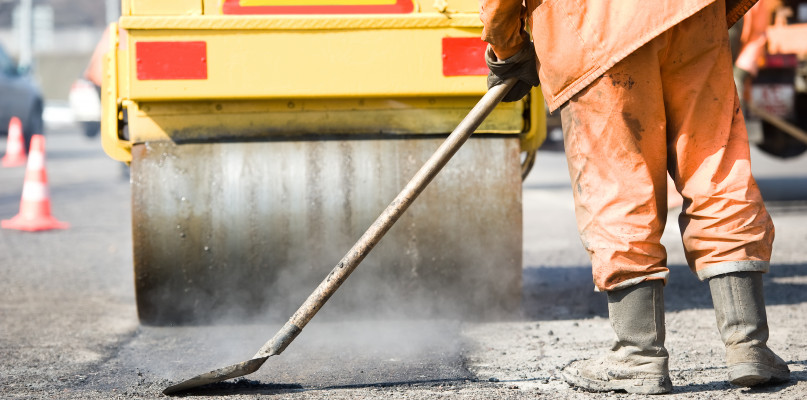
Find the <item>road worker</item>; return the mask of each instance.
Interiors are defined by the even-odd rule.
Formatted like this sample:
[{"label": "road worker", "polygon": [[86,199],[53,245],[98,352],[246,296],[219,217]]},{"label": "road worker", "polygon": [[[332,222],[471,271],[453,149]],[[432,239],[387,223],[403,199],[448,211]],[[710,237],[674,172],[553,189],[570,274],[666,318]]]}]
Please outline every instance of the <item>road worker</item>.
[{"label": "road worker", "polygon": [[[719,330],[725,345],[729,380],[742,387],[789,380],[788,365],[767,347],[768,329],[762,290],[762,276],[768,269],[775,229],[751,173],[748,141],[733,79],[727,29],[756,2],[752,0],[623,0],[616,2],[593,0],[525,0],[481,0],[483,39],[489,43],[486,58],[490,71],[488,83],[491,87],[512,76],[520,79],[505,100],[518,100],[540,81],[550,111],[560,110],[580,237],[592,260],[594,288],[607,293],[610,323],[618,339],[608,353],[600,358],[575,362],[563,368],[564,379],[573,386],[596,391],[624,390],[631,393],[657,394],[671,392],[665,334],[663,291],[668,275],[666,250],[660,243],[667,216],[666,199],[668,170],[684,200],[679,222],[688,264],[698,278],[709,281]],[[529,26],[533,42],[524,30]]]},{"label": "road worker", "polygon": [[741,101],[747,101],[746,85],[749,80],[757,76],[760,58],[764,56],[767,39],[766,31],[771,23],[774,4],[769,0],[760,0],[730,29],[729,34],[731,41],[734,64],[733,72],[736,85]]},{"label": "road worker", "polygon": [[91,82],[100,90],[103,80],[103,58],[108,48],[109,38],[109,27],[103,33],[91,56],[90,60],[83,74],[83,78]]}]

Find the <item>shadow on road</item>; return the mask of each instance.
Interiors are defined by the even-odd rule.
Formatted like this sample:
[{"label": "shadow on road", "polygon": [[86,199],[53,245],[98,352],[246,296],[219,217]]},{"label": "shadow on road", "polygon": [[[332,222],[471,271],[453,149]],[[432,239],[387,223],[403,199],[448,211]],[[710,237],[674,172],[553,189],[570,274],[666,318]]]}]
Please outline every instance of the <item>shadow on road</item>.
[{"label": "shadow on road", "polygon": [[85,160],[103,156],[104,156],[99,144],[99,149],[57,149],[47,153],[47,160]]},{"label": "shadow on road", "polygon": [[[673,394],[679,393],[706,394],[711,392],[713,396],[724,397],[726,391],[736,387],[723,380],[698,384],[676,385],[674,381]],[[775,393],[783,391],[803,380],[803,376],[799,379],[798,375],[804,375],[799,372],[792,373],[790,382],[782,384],[778,384],[763,385],[742,389],[741,393],[744,395],[751,395],[765,393]]]},{"label": "shadow on road", "polygon": [[767,202],[772,201],[776,202],[787,201],[807,201],[807,177],[797,176],[791,177],[766,177],[756,179],[758,185],[762,194],[763,199]]},{"label": "shadow on road", "polygon": [[297,392],[303,389],[303,386],[299,384],[284,384],[262,383],[258,381],[246,379],[240,379],[233,381],[228,381],[211,384],[180,394],[181,397],[214,396],[221,396],[244,395],[250,394],[255,395],[280,395],[292,392]]},{"label": "shadow on road", "polygon": [[[526,318],[536,320],[578,319],[596,316],[607,317],[606,294],[594,292],[590,266],[575,267],[525,267],[523,278],[523,310]],[[692,309],[713,308],[708,283],[699,281],[686,265],[671,265],[670,276],[665,291],[665,307],[667,311],[678,311]],[[771,305],[794,304],[807,302],[807,264],[774,264],[769,273],[764,275],[766,304]]]},{"label": "shadow on road", "polygon": [[281,395],[291,393],[313,392],[349,389],[396,388],[404,390],[412,386],[429,387],[448,387],[475,381],[475,378],[463,378],[461,379],[429,379],[398,381],[386,381],[370,383],[327,386],[323,387],[307,388],[300,384],[283,384],[263,383],[254,380],[242,379],[211,384],[188,392],[181,395],[183,397],[249,395]]}]

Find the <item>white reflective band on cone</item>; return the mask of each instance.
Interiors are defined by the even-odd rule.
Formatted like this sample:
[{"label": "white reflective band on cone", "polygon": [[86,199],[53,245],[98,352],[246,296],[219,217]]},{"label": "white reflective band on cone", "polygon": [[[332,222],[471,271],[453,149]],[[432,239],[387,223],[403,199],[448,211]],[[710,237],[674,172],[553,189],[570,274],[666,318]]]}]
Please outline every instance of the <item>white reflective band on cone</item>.
[{"label": "white reflective band on cone", "polygon": [[39,201],[47,199],[49,195],[47,186],[43,183],[39,182],[26,182],[24,185],[22,195],[22,199],[26,201]]},{"label": "white reflective band on cone", "polygon": [[29,154],[27,168],[30,169],[40,170],[44,169],[45,163],[44,155],[40,152],[30,152]]},{"label": "white reflective band on cone", "polygon": [[18,153],[22,151],[22,146],[20,145],[22,144],[17,141],[12,140],[8,141],[8,145],[6,151],[7,154],[14,154]]}]

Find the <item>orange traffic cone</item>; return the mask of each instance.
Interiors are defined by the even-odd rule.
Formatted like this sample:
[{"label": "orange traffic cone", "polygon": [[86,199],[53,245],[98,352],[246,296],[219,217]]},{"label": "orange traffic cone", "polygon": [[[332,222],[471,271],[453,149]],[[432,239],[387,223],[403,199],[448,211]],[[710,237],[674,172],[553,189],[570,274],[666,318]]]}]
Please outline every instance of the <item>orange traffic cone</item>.
[{"label": "orange traffic cone", "polygon": [[7,140],[6,153],[2,159],[2,167],[15,167],[25,164],[27,158],[25,152],[22,125],[18,117],[12,117],[9,124]]},{"label": "orange traffic cone", "polygon": [[32,137],[23,190],[19,214],[9,220],[2,220],[0,224],[1,228],[31,231],[37,231],[55,229],[66,229],[70,225],[57,220],[51,216],[51,210],[45,165],[44,139],[42,135],[37,134]]}]

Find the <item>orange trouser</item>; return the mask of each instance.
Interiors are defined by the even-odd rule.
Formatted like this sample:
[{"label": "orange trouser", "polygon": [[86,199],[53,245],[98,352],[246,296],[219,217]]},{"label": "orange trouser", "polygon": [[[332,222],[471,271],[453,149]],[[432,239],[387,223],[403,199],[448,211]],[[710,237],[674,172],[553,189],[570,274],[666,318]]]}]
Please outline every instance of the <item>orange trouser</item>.
[{"label": "orange trouser", "polygon": [[577,222],[583,244],[591,255],[595,287],[600,291],[617,290],[648,279],[667,279],[666,250],[660,243],[667,215],[667,171],[684,199],[679,222],[688,263],[700,279],[738,271],[767,271],[774,234],[773,225],[751,173],[748,139],[734,84],[723,2],[718,1],[652,40],[621,61],[564,105],[561,112],[568,163],[574,195]]}]

